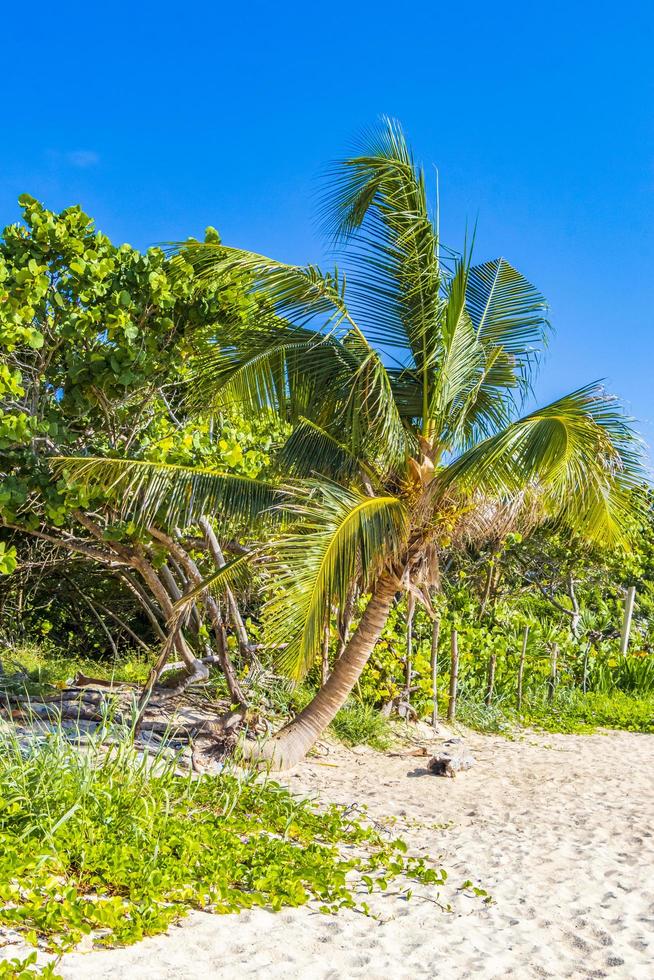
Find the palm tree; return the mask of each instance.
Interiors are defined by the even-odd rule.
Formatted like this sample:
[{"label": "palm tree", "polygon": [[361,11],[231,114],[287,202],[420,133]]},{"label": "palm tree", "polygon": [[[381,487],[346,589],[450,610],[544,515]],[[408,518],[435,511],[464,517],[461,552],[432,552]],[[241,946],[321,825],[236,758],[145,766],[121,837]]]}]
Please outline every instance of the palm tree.
[{"label": "palm tree", "polygon": [[[269,483],[135,461],[69,459],[60,462],[78,481],[108,483],[146,517],[163,510],[169,523],[191,522],[207,510],[237,518],[243,528],[265,510],[279,521],[272,540],[255,553],[272,589],[264,611],[270,645],[282,649],[280,667],[299,678],[319,655],[327,617],[350,602],[353,584],[368,598],[359,623],[327,680],[304,710],[265,745],[260,752],[278,766],[291,766],[303,757],[346,700],[371,655],[397,594],[406,591],[430,608],[430,590],[439,587],[439,555],[458,536],[496,534],[498,529],[552,521],[590,539],[621,542],[641,472],[640,446],[618,404],[595,383],[520,417],[548,331],[545,301],[539,292],[503,258],[472,266],[468,249],[458,256],[441,248],[437,217],[430,213],[424,172],[415,162],[398,123],[385,119],[358,154],[332,169],[323,208],[324,225],[347,271],[291,266],[245,251],[197,244],[183,246],[179,260],[194,263],[199,284],[216,281],[233,269],[250,274],[253,290],[264,291],[280,316],[278,322],[233,338],[225,334],[198,359],[192,401],[198,409],[278,413],[295,426],[277,461],[279,478]],[[238,558],[204,583],[205,589],[233,584],[250,558]]]}]

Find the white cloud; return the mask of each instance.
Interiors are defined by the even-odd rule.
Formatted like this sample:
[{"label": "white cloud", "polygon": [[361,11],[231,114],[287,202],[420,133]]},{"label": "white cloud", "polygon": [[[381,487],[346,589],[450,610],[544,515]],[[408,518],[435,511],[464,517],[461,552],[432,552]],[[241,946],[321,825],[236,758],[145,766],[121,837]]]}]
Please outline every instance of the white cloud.
[{"label": "white cloud", "polygon": [[77,168],[84,169],[97,165],[100,160],[99,154],[92,150],[75,150],[66,153],[66,159],[68,163]]}]

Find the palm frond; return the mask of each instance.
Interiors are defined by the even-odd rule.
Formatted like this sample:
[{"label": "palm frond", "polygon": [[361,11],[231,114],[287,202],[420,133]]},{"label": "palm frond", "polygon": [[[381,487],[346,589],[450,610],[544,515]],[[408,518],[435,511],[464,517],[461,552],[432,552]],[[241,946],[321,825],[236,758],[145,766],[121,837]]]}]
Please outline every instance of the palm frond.
[{"label": "palm frond", "polygon": [[537,489],[548,512],[555,518],[573,527],[583,536],[608,543],[623,539],[628,516],[634,505],[634,491],[643,480],[640,444],[616,400],[607,396],[598,384],[593,384],[565,396],[509,425],[501,432],[482,441],[443,469],[434,480],[434,495],[455,487],[461,491],[507,500],[531,486]]},{"label": "palm frond", "polygon": [[481,439],[491,436],[504,428],[515,418],[516,410],[515,390],[517,386],[512,359],[500,348],[485,350],[476,341],[468,350],[468,356],[462,351],[463,375],[458,386],[451,389],[454,396],[447,405],[447,412],[440,420],[441,444],[451,451],[460,451],[468,448]]},{"label": "palm frond", "polygon": [[466,287],[466,306],[478,336],[486,348],[501,348],[515,359],[516,370],[522,372],[525,381],[547,341],[549,326],[547,318],[547,304],[542,294],[502,257],[471,268],[468,273]]},{"label": "palm frond", "polygon": [[357,457],[376,461],[381,469],[386,471],[403,463],[414,440],[411,434],[404,425],[396,403],[390,377],[386,368],[376,351],[368,345],[366,338],[357,331],[352,331],[344,338],[343,346],[349,354],[356,358],[357,366],[351,380],[343,388],[342,411],[335,416],[336,424],[351,452]]},{"label": "palm frond", "polygon": [[191,590],[187,592],[174,604],[174,618],[183,613],[194,603],[197,598],[206,593],[216,596],[223,596],[230,590],[240,591],[248,585],[251,574],[251,568],[256,559],[256,555],[248,554],[233,558]]},{"label": "palm frond", "polygon": [[290,329],[280,325],[252,332],[236,346],[211,349],[200,357],[193,371],[193,386],[188,395],[189,406],[197,412],[228,411],[235,407],[253,416],[274,412],[290,423],[306,418],[335,435],[348,451],[360,459],[378,459],[388,468],[399,463],[406,455],[407,433],[397,409],[387,371],[378,355],[354,329],[341,340],[331,335],[316,334],[302,328]]},{"label": "palm frond", "polygon": [[484,350],[477,337],[465,303],[465,297],[468,269],[467,260],[458,261],[455,273],[448,285],[448,292],[440,336],[441,344],[428,409],[429,421],[441,441],[447,441],[446,433],[452,428],[452,419],[458,415],[456,407],[468,398],[484,368],[485,362]]},{"label": "palm frond", "polygon": [[351,583],[358,575],[368,582],[383,562],[398,549],[406,534],[407,516],[403,503],[395,496],[369,497],[333,484],[324,482],[308,485],[303,497],[288,505],[295,513],[301,529],[280,539],[271,549],[271,558],[265,565],[278,589],[265,606],[264,613],[269,642],[273,648],[288,644],[278,658],[279,668],[294,678],[301,677],[311,665],[322,641],[325,619],[332,605],[343,606]]},{"label": "palm frond", "polygon": [[[251,276],[253,290],[267,297],[279,315],[293,321],[293,327],[283,322],[253,329],[233,344],[226,335],[222,344],[204,351],[198,361],[189,398],[192,408],[203,411],[239,405],[249,412],[276,411],[292,421],[302,415],[320,423],[329,417],[348,432],[347,443],[360,456],[362,430],[388,460],[397,461],[405,454],[405,431],[395,405],[384,364],[352,318],[345,303],[344,282],[337,272],[325,275],[315,266],[304,267],[290,266],[253,253],[211,244],[184,244],[181,254],[195,267],[199,283],[219,280],[221,276],[238,271]],[[314,329],[308,325],[319,314],[327,314],[327,319]]]},{"label": "palm frond", "polygon": [[442,442],[448,449],[462,449],[505,428],[514,416],[517,404],[529,389],[532,373],[547,336],[546,304],[542,296],[525,278],[502,259],[471,268],[465,257],[457,263],[454,276],[449,284],[443,330],[443,352],[439,362],[432,401],[432,414],[436,430],[442,432]]},{"label": "palm frond", "polygon": [[423,416],[423,395],[421,380],[415,368],[389,368],[388,373],[391,386],[400,417],[409,424],[413,425]]},{"label": "palm frond", "polygon": [[348,302],[355,318],[370,341],[384,346],[409,351],[416,365],[423,371],[432,357],[437,344],[441,273],[438,254],[438,237],[428,210],[424,173],[415,163],[399,124],[387,118],[365,139],[361,155],[344,160],[333,168],[322,208],[324,228],[338,246],[348,245]]},{"label": "palm frond", "polygon": [[309,413],[318,400],[317,395],[319,391],[333,391],[355,372],[356,364],[334,337],[300,327],[290,328],[281,321],[258,329],[254,328],[233,344],[225,337],[221,346],[215,345],[203,351],[193,364],[193,384],[186,397],[191,410],[201,413],[239,408],[250,414],[259,415],[274,412],[290,422],[300,415]]},{"label": "palm frond", "polygon": [[216,514],[224,522],[249,526],[264,513],[273,513],[273,509],[280,501],[280,490],[270,483],[199,467],[195,468],[149,461],[98,457],[54,457],[51,462],[55,474],[66,477],[91,493],[99,493],[113,501],[120,512],[144,525],[157,521],[168,527],[187,527],[204,514]]},{"label": "palm frond", "polygon": [[306,478],[320,474],[342,483],[348,483],[363,473],[375,483],[379,478],[369,462],[354,455],[346,445],[310,419],[301,418],[276,458],[277,464],[281,471],[293,477]]},{"label": "palm frond", "polygon": [[287,319],[296,325],[304,325],[316,317],[328,314],[328,320],[348,315],[344,295],[345,283],[337,268],[332,272],[323,272],[317,265],[298,266],[284,263],[250,251],[228,247],[215,243],[185,243],[180,245],[180,255],[194,267],[198,285],[212,285],[235,273],[240,274],[250,281],[249,292],[254,293],[264,293],[272,304],[278,316]]}]

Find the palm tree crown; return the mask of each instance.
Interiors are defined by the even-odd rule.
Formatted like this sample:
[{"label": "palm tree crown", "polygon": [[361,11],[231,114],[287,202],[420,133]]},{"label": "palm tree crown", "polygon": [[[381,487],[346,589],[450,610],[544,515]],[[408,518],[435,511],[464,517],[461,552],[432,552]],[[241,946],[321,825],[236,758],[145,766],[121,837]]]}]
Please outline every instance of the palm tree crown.
[{"label": "palm tree crown", "polygon": [[[251,413],[280,413],[294,428],[277,461],[278,478],[269,484],[134,461],[70,459],[61,462],[78,480],[108,483],[143,512],[165,511],[167,521],[188,523],[211,508],[248,524],[263,510],[277,515],[278,526],[265,550],[266,573],[275,585],[264,612],[271,645],[287,641],[281,665],[295,677],[307,670],[320,648],[326,616],[346,604],[353,582],[380,601],[353,637],[359,673],[371,651],[370,641],[397,591],[407,588],[429,604],[429,590],[438,584],[438,554],[455,536],[497,534],[497,529],[556,520],[583,537],[620,542],[641,473],[639,444],[616,402],[592,383],[520,418],[549,329],[546,304],[540,293],[503,258],[472,266],[468,249],[458,256],[441,248],[436,218],[430,213],[425,180],[397,123],[385,119],[358,154],[332,169],[322,209],[323,225],[346,271],[290,266],[247,251],[202,244],[183,246],[183,258],[194,265],[200,286],[235,270],[249,274],[253,290],[266,292],[280,320],[233,337],[226,333],[198,359],[192,403],[203,412],[235,408]],[[343,702],[352,673],[346,650],[344,666],[332,685],[330,703],[311,706],[301,723],[319,727]],[[218,588],[239,571],[229,564],[206,585]]]}]

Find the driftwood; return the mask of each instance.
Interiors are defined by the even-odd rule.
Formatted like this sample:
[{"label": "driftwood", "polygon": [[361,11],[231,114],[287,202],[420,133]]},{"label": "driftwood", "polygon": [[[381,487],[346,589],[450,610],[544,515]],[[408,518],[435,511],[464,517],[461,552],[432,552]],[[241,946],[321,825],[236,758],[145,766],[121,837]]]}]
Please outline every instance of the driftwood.
[{"label": "driftwood", "polygon": [[215,701],[197,694],[171,695],[169,690],[155,686],[139,717],[138,710],[138,686],[106,681],[78,673],[72,685],[60,690],[52,686],[46,693],[29,696],[23,688],[15,691],[4,676],[1,692],[0,712],[21,729],[23,735],[38,734],[44,724],[60,726],[66,738],[73,743],[86,740],[87,726],[105,725],[108,743],[113,741],[121,728],[131,733],[136,749],[155,753],[167,747],[178,752],[181,746],[191,747],[192,768],[197,772],[215,767],[234,752],[241,730],[245,727],[247,736],[258,737],[266,733],[265,725],[257,715],[244,709],[233,710],[230,701]]},{"label": "driftwood", "polygon": [[466,749],[461,739],[453,739],[444,743],[442,752],[432,757],[427,764],[427,769],[431,774],[454,778],[457,772],[469,769],[474,765],[475,759]]},{"label": "driftwood", "polygon": [[98,678],[86,675],[79,671],[74,679],[69,684],[69,689],[92,687],[106,689],[123,689],[135,687],[125,682],[120,682]]}]

